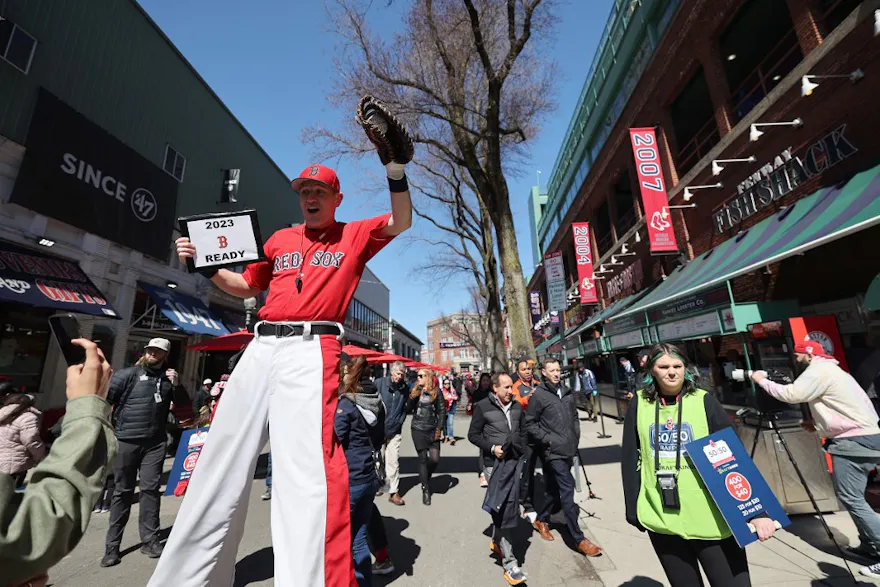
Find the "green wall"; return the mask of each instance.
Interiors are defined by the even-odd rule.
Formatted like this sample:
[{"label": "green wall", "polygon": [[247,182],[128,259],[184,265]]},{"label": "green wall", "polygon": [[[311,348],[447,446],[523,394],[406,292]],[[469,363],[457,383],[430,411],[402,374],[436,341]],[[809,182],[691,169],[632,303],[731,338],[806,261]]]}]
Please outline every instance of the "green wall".
[{"label": "green wall", "polygon": [[[161,168],[167,142],[187,158],[186,174],[178,192],[178,215],[256,207],[264,236],[293,222],[301,222],[302,215],[287,177],[268,157],[133,0],[0,0],[0,15],[16,23],[39,41],[27,76],[0,59],[0,134],[24,145],[39,86],[44,87]],[[218,204],[225,172],[229,168],[241,168],[241,181],[237,204]]]}]

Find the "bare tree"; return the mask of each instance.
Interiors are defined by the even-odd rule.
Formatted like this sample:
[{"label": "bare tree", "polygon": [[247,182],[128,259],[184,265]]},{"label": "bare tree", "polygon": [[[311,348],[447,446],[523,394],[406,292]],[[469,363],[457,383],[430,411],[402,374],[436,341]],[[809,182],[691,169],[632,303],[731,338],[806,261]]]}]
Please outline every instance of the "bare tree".
[{"label": "bare tree", "polygon": [[[480,206],[494,229],[495,241],[503,280],[503,297],[512,347],[534,352],[526,287],[519,257],[506,175],[517,173],[526,153],[526,142],[536,136],[542,117],[551,111],[555,68],[536,49],[538,41],[552,32],[551,0],[414,0],[404,19],[404,30],[387,43],[370,32],[366,18],[373,5],[372,0],[333,0],[333,21],[345,42],[336,64],[340,79],[330,101],[350,107],[353,97],[371,94],[383,99],[410,124],[420,148],[418,158],[423,161],[444,160],[466,171]],[[324,127],[307,129],[303,137],[318,144],[325,156],[363,153],[366,149],[361,133],[351,123],[347,131],[337,132]]]}]

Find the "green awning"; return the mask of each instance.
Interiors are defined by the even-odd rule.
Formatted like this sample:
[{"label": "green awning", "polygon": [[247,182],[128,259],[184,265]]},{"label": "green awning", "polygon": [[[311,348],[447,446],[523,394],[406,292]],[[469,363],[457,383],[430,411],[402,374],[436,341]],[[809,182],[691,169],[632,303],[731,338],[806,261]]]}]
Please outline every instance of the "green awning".
[{"label": "green awning", "polygon": [[863,307],[868,311],[880,311],[880,273],[873,280],[868,289],[865,295]]},{"label": "green awning", "polygon": [[579,334],[585,330],[598,324],[600,324],[621,312],[634,303],[646,294],[646,290],[642,291],[616,301],[611,304],[604,309],[597,312],[592,315],[582,324],[573,331],[565,335],[566,339]]},{"label": "green awning", "polygon": [[645,311],[650,308],[719,284],[736,277],[865,229],[880,223],[880,165],[856,175],[845,184],[824,188],[791,204],[778,213],[694,259],[671,274],[653,291],[638,303],[618,314],[618,317]]},{"label": "green awning", "polygon": [[550,346],[562,340],[562,334],[558,334],[553,337],[543,342],[536,347],[536,354],[546,349]]}]

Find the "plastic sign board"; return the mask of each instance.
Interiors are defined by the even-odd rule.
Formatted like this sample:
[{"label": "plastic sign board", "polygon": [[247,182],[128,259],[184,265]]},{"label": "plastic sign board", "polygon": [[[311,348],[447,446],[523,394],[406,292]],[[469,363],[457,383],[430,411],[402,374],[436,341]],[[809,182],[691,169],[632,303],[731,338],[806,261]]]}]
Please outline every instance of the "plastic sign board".
[{"label": "plastic sign board", "polygon": [[180,486],[185,487],[189,480],[196,465],[207,436],[209,428],[205,427],[196,429],[184,430],[176,453],[174,462],[172,466],[164,495],[169,496],[175,495],[175,490]]},{"label": "plastic sign board", "polygon": [[778,528],[788,526],[791,522],[732,428],[727,428],[714,434],[692,441],[686,445],[686,453],[702,479],[740,547],[744,547],[758,539],[749,524],[749,520],[761,514],[766,514],[772,520],[778,523]]},{"label": "plastic sign board", "polygon": [[187,265],[190,272],[194,272],[199,269],[212,268],[216,269],[247,264],[266,259],[255,209],[228,213],[214,213],[178,218],[181,234],[188,237],[196,247],[196,257],[187,259]]},{"label": "plastic sign board", "polygon": [[565,279],[564,264],[560,250],[544,255],[544,267],[545,271],[548,302],[549,309],[553,311],[564,311],[567,305],[566,298],[566,293],[567,289]]},{"label": "plastic sign board", "polygon": [[630,134],[649,237],[651,254],[678,253],[678,247],[668,208],[667,191],[660,161],[658,145],[654,128],[630,128]]},{"label": "plastic sign board", "polygon": [[580,294],[580,300],[581,304],[594,304],[598,303],[598,299],[595,285],[590,234],[589,227],[589,223],[585,222],[572,224],[578,279],[578,286]]}]

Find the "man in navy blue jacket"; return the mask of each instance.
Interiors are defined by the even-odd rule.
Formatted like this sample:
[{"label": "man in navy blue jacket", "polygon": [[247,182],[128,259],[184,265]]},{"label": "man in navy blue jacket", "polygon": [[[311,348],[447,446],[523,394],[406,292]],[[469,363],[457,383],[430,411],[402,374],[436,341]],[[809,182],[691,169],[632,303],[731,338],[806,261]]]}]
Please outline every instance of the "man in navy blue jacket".
[{"label": "man in navy blue jacket", "polygon": [[406,368],[401,361],[391,364],[389,376],[378,378],[375,383],[385,408],[385,437],[381,452],[385,467],[386,478],[389,488],[389,502],[402,507],[405,503],[399,494],[399,452],[401,441],[401,434],[405,416],[405,408],[410,391],[410,387],[404,379]]}]

